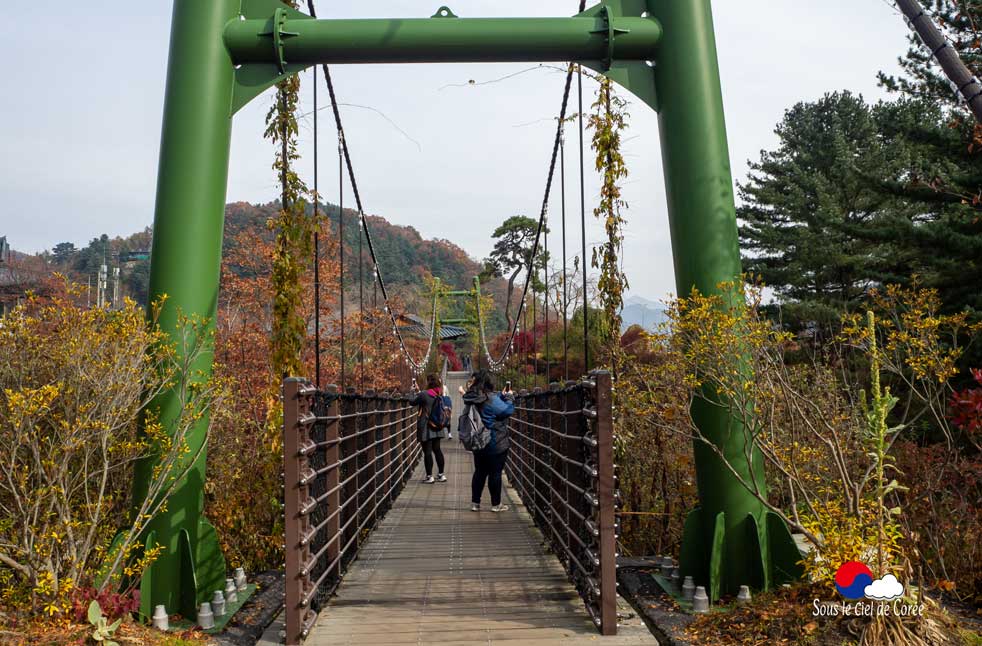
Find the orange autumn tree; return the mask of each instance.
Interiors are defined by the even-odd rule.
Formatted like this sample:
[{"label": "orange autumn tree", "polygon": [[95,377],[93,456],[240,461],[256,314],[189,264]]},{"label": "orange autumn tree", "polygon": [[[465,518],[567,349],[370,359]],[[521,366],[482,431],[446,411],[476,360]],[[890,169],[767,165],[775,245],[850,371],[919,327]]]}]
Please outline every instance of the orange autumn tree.
[{"label": "orange autumn tree", "polygon": [[[208,509],[231,564],[254,570],[278,566],[282,558],[282,505],[279,497],[282,460],[277,406],[281,381],[270,364],[274,290],[272,276],[274,245],[267,230],[244,230],[230,236],[222,265],[222,278],[216,334],[216,374],[232,383],[233,405],[215,412],[208,466],[210,477],[206,490]],[[346,308],[345,325],[347,386],[360,386],[359,349],[364,357],[364,388],[381,392],[401,389],[401,355],[379,296],[377,309],[371,308],[371,287],[366,288],[366,306],[362,320],[357,301],[357,287],[346,274]],[[320,223],[320,253],[321,384],[340,384],[340,328],[338,244],[336,225],[324,217]],[[315,380],[313,267],[300,274],[301,314],[306,333],[301,350],[301,376]],[[420,357],[424,350],[416,340],[409,342]],[[393,310],[401,312],[402,300],[393,298]]]}]

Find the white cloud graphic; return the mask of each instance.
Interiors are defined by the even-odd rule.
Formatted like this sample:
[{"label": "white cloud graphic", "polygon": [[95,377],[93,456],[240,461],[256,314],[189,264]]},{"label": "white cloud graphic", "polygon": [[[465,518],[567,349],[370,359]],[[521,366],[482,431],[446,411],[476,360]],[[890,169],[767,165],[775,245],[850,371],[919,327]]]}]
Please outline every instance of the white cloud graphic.
[{"label": "white cloud graphic", "polygon": [[898,581],[894,575],[888,574],[882,578],[874,581],[863,589],[866,598],[884,601],[899,598],[904,593],[904,586]]}]

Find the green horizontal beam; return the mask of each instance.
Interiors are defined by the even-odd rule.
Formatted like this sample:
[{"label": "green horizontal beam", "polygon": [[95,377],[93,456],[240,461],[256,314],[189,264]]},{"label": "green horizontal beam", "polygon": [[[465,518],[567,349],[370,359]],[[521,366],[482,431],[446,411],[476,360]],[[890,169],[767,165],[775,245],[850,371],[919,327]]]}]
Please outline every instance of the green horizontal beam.
[{"label": "green horizontal beam", "polygon": [[[606,60],[653,60],[663,30],[654,18],[615,17],[612,32],[604,16],[580,16],[575,17],[541,18],[476,18],[434,17],[426,19],[314,19],[294,17],[276,21],[272,19],[247,19],[228,22],[224,32],[225,44],[236,65],[262,63],[298,65],[354,63],[521,62],[589,61]],[[608,35],[614,33],[613,44],[608,47]]]}]

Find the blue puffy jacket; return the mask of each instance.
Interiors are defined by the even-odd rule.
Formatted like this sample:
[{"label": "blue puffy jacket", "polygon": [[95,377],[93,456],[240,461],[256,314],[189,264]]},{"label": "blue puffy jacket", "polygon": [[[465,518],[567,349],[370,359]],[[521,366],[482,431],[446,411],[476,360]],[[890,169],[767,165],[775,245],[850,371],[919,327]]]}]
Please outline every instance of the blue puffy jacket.
[{"label": "blue puffy jacket", "polygon": [[491,430],[491,442],[483,451],[493,455],[504,453],[510,447],[508,420],[515,412],[513,394],[485,393],[470,390],[463,397],[464,404],[478,406],[484,425]]}]

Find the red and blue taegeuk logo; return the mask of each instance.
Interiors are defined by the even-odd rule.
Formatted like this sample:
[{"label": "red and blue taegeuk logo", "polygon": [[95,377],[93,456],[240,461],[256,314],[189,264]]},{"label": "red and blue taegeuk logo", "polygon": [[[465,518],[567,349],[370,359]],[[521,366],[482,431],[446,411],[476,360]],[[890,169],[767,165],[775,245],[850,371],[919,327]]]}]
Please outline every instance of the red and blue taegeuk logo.
[{"label": "red and blue taegeuk logo", "polygon": [[865,595],[865,588],[873,582],[872,572],[863,562],[851,561],[840,566],[836,572],[834,579],[835,585],[839,593],[845,598],[851,600],[863,599]]}]

